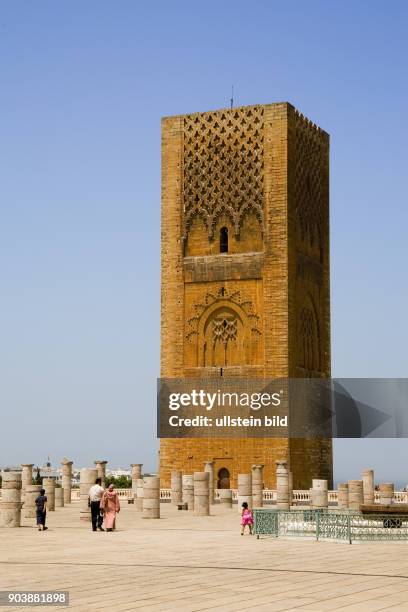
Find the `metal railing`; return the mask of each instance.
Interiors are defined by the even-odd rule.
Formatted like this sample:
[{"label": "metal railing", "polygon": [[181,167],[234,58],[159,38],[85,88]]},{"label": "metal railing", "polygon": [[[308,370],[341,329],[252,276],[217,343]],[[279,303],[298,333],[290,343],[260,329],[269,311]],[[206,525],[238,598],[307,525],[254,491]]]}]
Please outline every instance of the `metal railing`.
[{"label": "metal railing", "polygon": [[348,541],[351,545],[352,541],[379,541],[408,540],[408,516],[399,514],[374,514],[366,515],[351,511],[342,511],[338,510],[330,511],[306,509],[302,510],[283,511],[263,508],[254,510],[254,532],[257,536],[290,537],[306,537],[318,540],[323,539]]}]

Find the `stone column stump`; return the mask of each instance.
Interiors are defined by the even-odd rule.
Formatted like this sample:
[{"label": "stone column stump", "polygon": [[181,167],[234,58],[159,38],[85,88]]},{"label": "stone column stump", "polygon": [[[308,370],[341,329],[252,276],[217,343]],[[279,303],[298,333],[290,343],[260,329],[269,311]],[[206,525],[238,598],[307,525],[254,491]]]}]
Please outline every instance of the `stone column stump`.
[{"label": "stone column stump", "polygon": [[142,518],[147,519],[160,519],[160,478],[155,476],[143,477],[143,488],[144,492],[143,503],[143,513]]},{"label": "stone column stump", "polygon": [[108,462],[109,461],[103,460],[95,460],[94,463],[96,467],[98,475],[97,477],[102,479],[101,480],[101,486],[105,489],[106,471],[106,466]]},{"label": "stone column stump", "polygon": [[67,504],[71,503],[72,476],[72,468],[73,462],[68,460],[69,459],[65,458],[61,461],[62,467],[62,487],[64,491],[64,504]]},{"label": "stone column stump", "polygon": [[205,472],[194,472],[193,488],[194,494],[194,516],[209,516],[210,497],[209,490],[210,476],[209,472],[203,471]]},{"label": "stone column stump", "polygon": [[349,480],[348,483],[349,503],[348,508],[354,510],[359,511],[360,505],[364,503],[363,486],[363,480]]},{"label": "stone column stump", "polygon": [[374,504],[374,470],[370,469],[363,470],[363,498],[364,504]]},{"label": "stone column stump", "polygon": [[136,504],[137,492],[137,484],[138,480],[142,478],[142,465],[144,464],[140,464],[136,463],[138,464],[131,464],[131,473],[132,485],[132,489],[134,500],[134,504]]},{"label": "stone column stump", "polygon": [[61,487],[56,487],[55,490],[55,507],[64,507],[64,489]]},{"label": "stone column stump", "polygon": [[136,496],[134,499],[135,510],[139,512],[143,512],[143,507],[144,487],[144,483],[143,478],[138,478],[137,481]]},{"label": "stone column stump", "polygon": [[27,485],[25,493],[25,500],[23,510],[23,514],[24,518],[36,518],[36,506],[35,501],[40,494],[40,490],[42,489],[42,485]]},{"label": "stone column stump", "polygon": [[25,490],[27,486],[32,485],[33,471],[33,464],[21,464],[22,470],[22,491],[21,500],[23,504],[25,501]]},{"label": "stone column stump", "polygon": [[338,488],[338,508],[341,509],[348,509],[349,502],[348,485],[347,483],[339,483]]},{"label": "stone column stump", "polygon": [[328,481],[320,479],[312,479],[312,488],[310,489],[311,503],[311,507],[316,509],[321,508],[328,508]]},{"label": "stone column stump", "polygon": [[21,521],[21,510],[22,504],[21,500],[22,480],[22,476],[21,472],[2,472],[2,493],[0,503],[0,527],[15,528],[20,527]]},{"label": "stone column stump", "polygon": [[385,505],[392,504],[394,500],[394,483],[383,483],[379,485],[379,491],[380,503]]},{"label": "stone column stump", "polygon": [[193,475],[182,475],[182,501],[187,504],[187,508],[190,512],[194,510],[194,486]]},{"label": "stone column stump", "polygon": [[47,511],[55,511],[55,478],[43,478],[43,487],[45,490],[45,494],[47,498]]},{"label": "stone column stump", "polygon": [[292,471],[289,471],[288,481],[289,491],[289,507],[292,506],[293,502],[293,475]]},{"label": "stone column stump", "polygon": [[182,501],[182,472],[178,470],[171,470],[171,505],[179,505]]},{"label": "stone column stump", "polygon": [[263,465],[252,465],[252,504],[254,508],[258,508],[263,506]]},{"label": "stone column stump", "polygon": [[210,505],[214,505],[214,461],[207,461],[206,463],[205,461],[204,471],[209,473],[209,501]]},{"label": "stone column stump", "polygon": [[91,487],[95,484],[96,479],[98,475],[97,469],[93,468],[82,468],[80,472],[80,520],[84,522],[91,522],[91,510],[88,505],[89,491]]},{"label": "stone column stump", "polygon": [[249,507],[252,508],[252,474],[250,473],[248,474],[238,474],[238,507],[237,509],[240,514],[242,511],[242,503],[247,502]]},{"label": "stone column stump", "polygon": [[290,510],[289,499],[289,475],[288,464],[287,460],[276,460],[276,472],[277,494],[277,510]]},{"label": "stone column stump", "polygon": [[230,489],[220,489],[219,492],[219,498],[221,506],[225,508],[232,508],[232,490]]}]

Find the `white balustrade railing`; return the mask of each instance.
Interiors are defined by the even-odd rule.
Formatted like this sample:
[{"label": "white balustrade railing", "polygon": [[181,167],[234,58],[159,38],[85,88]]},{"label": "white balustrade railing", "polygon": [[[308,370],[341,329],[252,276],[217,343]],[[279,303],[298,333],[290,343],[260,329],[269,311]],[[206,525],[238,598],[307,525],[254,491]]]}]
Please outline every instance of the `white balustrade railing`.
[{"label": "white balustrade railing", "polygon": [[[292,504],[297,505],[306,504],[310,502],[310,490],[293,490],[292,497]],[[277,491],[270,489],[263,489],[263,502],[266,504],[275,504],[277,499]],[[393,503],[408,503],[408,492],[400,491],[395,491],[394,496]],[[338,502],[338,490],[328,490],[328,501],[330,505],[336,505]],[[160,500],[164,502],[171,500],[171,489],[160,489]],[[133,498],[133,493],[132,489],[116,489],[121,498]],[[71,496],[71,501],[79,501],[79,489],[72,489]],[[232,493],[233,502],[236,502],[238,498],[238,491],[233,488]],[[215,488],[214,496],[215,500],[219,500],[220,494],[220,490]],[[375,490],[375,504],[380,502],[379,492]]]},{"label": "white balustrade railing", "polygon": [[[116,491],[118,495],[122,499],[132,499],[134,495],[133,489],[129,488],[117,488]],[[160,489],[160,499],[164,501],[171,499],[171,489]],[[80,501],[80,489],[71,489],[71,502]]]},{"label": "white balustrade railing", "polygon": [[309,502],[310,500],[310,491],[308,490],[293,490],[292,495],[292,500],[294,504],[304,503],[305,502]]},{"label": "white balustrade railing", "polygon": [[132,498],[133,496],[133,490],[131,489],[125,489],[117,488],[116,491],[117,493],[120,498]]},{"label": "white balustrade railing", "polygon": [[[116,491],[121,499],[132,499],[134,495],[134,491],[130,488],[117,488]],[[160,489],[160,499],[164,501],[171,499],[171,489]],[[79,501],[80,497],[80,489],[71,489],[71,502]]]},{"label": "white balustrade railing", "polygon": [[277,499],[277,491],[275,490],[264,489],[263,492],[263,502],[268,503],[276,503]]},{"label": "white balustrade railing", "polygon": [[[310,490],[293,490],[292,495],[292,504],[297,505],[308,504],[310,501]],[[263,489],[263,502],[266,504],[276,504],[277,498],[277,491],[270,489]],[[397,504],[404,503],[408,503],[408,492],[402,491],[394,491],[393,503]],[[121,499],[132,499],[134,495],[133,489],[124,489],[118,488],[116,491]],[[328,499],[329,505],[336,505],[338,502],[338,490],[328,490]],[[160,489],[160,500],[163,502],[169,502],[171,499],[171,488]],[[71,501],[75,502],[80,500],[80,491],[78,487],[71,490]],[[233,502],[237,502],[238,498],[238,490],[232,489],[232,498]],[[375,503],[380,503],[380,496],[378,491],[374,491],[374,499]],[[219,500],[220,494],[220,490],[215,488],[214,495],[215,500]],[[2,493],[0,487],[0,498]]]}]

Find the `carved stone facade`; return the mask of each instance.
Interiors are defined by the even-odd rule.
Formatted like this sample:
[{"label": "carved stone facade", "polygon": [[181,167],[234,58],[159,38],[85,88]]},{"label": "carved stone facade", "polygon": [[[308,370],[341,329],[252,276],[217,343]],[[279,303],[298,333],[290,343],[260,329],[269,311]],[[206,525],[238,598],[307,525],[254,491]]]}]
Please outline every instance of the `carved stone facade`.
[{"label": "carved stone facade", "polygon": [[183,118],[183,179],[184,213],[183,217],[184,239],[188,241],[188,236],[193,220],[201,219],[205,226],[210,241],[214,239],[217,223],[220,218],[227,218],[233,229],[234,236],[239,239],[244,218],[248,214],[254,214],[258,219],[262,233],[263,225],[263,106],[255,107],[237,108],[232,111],[211,112],[200,114],[188,115]]},{"label": "carved stone facade", "polygon": [[[214,293],[208,290],[197,303],[190,295],[196,292],[197,284],[193,288],[186,288],[186,307],[190,309],[192,316],[186,319],[185,352],[185,363],[187,367],[222,368],[229,366],[247,364],[255,365],[262,362],[260,320],[260,316],[254,312],[252,301],[243,297],[240,290],[231,292],[223,285]],[[198,284],[201,295],[207,288]]]},{"label": "carved stone facade", "polygon": [[[161,377],[207,376],[278,377],[330,377],[329,234],[328,182],[329,178],[329,136],[286,102],[165,118],[162,124],[162,334]],[[190,439],[186,440],[161,440],[160,475],[163,486],[169,486],[171,469],[190,473],[202,470],[205,461],[214,461],[215,479],[222,486],[236,486],[237,473],[249,473],[253,464],[264,464],[265,486],[275,485],[275,460],[286,459],[294,476],[294,488],[309,488],[312,478],[332,479],[331,441],[285,440],[212,440]]]}]

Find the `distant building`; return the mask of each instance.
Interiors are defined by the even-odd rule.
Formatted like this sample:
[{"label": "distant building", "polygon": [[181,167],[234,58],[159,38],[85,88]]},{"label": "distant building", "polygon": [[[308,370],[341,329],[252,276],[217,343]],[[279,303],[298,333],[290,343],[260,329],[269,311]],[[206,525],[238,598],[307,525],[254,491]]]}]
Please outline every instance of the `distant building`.
[{"label": "distant building", "polygon": [[125,476],[131,478],[131,472],[132,471],[119,468],[120,469],[113,470],[109,470],[107,471],[107,475],[112,476],[115,478],[117,478],[121,476]]}]

